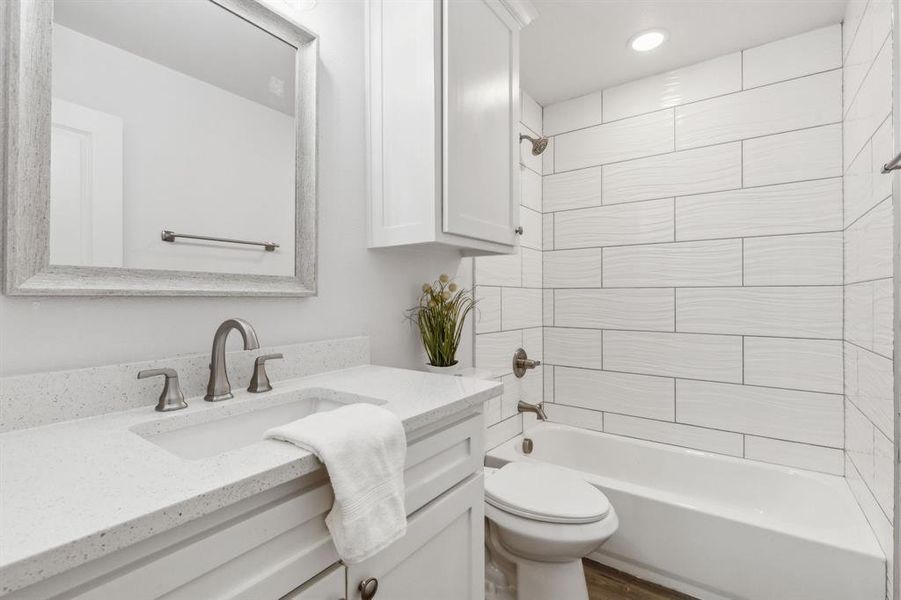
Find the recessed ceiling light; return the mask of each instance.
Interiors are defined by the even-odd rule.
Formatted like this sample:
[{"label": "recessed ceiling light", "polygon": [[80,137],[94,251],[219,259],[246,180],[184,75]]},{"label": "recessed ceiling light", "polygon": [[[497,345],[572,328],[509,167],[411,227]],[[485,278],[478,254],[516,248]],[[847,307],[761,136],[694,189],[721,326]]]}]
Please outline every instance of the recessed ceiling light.
[{"label": "recessed ceiling light", "polygon": [[645,52],[653,50],[662,44],[667,38],[667,34],[665,30],[659,29],[655,29],[639,33],[632,37],[629,43],[631,48],[638,52]]}]

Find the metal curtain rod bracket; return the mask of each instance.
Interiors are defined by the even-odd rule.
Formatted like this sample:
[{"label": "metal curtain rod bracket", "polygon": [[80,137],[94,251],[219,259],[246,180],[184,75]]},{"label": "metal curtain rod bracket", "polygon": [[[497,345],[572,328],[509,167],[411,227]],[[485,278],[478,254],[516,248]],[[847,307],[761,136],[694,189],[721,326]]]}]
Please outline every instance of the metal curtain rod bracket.
[{"label": "metal curtain rod bracket", "polygon": [[889,173],[895,170],[901,169],[901,152],[890,161],[883,166],[882,173],[885,174]]},{"label": "metal curtain rod bracket", "polygon": [[203,236],[190,234],[178,233],[168,230],[161,231],[161,239],[165,242],[175,242],[177,238],[194,239],[199,240],[259,246],[263,246],[266,252],[274,252],[280,245],[273,242],[260,242],[217,237]]}]

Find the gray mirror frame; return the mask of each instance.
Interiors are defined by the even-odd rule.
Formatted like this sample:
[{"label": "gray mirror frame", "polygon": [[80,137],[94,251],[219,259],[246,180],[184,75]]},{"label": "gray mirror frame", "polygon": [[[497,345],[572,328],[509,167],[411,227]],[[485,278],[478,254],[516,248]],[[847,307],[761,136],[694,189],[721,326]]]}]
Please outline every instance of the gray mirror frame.
[{"label": "gray mirror frame", "polygon": [[0,171],[3,199],[3,292],[8,295],[35,296],[240,296],[299,297],[316,295],[317,283],[317,84],[318,36],[253,0],[211,0],[218,5],[297,48],[296,67],[296,195],[295,276],[266,276],[220,273],[50,265],[49,244],[52,26],[53,0],[5,0],[0,3],[0,55],[6,58],[0,69]]}]

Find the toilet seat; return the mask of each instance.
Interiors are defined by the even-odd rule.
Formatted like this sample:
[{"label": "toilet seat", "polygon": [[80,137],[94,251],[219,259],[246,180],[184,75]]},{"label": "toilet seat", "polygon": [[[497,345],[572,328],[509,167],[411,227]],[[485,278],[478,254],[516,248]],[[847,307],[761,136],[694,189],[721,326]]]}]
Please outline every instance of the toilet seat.
[{"label": "toilet seat", "polygon": [[582,524],[595,523],[605,518],[610,512],[610,503],[603,493],[582,479],[554,466],[539,463],[513,462],[505,465],[485,480],[485,502],[499,510],[524,519],[546,523],[565,524]]}]

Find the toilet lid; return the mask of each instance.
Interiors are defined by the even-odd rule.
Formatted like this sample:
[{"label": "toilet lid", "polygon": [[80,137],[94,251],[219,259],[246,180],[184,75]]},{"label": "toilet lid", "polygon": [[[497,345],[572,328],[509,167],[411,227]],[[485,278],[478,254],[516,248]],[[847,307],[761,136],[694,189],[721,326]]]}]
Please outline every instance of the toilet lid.
[{"label": "toilet lid", "polygon": [[551,465],[521,462],[511,462],[487,477],[485,483],[486,502],[508,513],[533,520],[554,523],[591,523],[603,519],[610,511],[610,503],[604,494],[586,481]]}]

